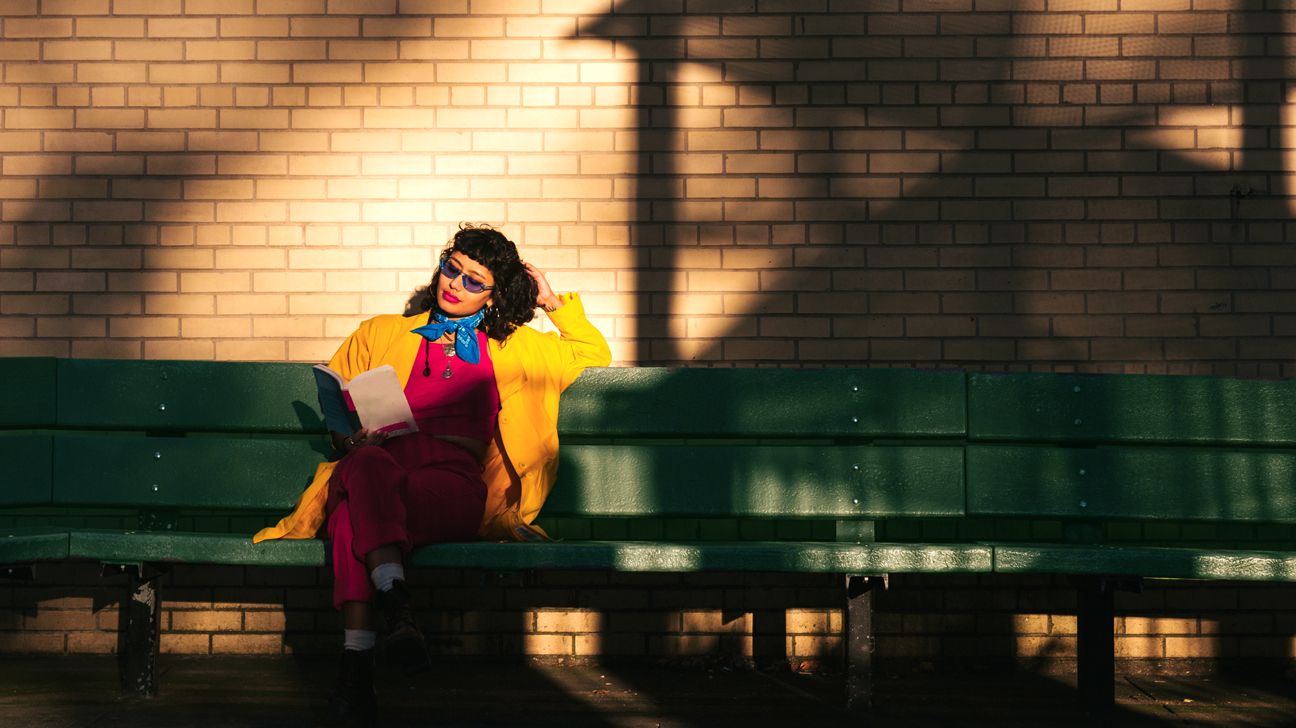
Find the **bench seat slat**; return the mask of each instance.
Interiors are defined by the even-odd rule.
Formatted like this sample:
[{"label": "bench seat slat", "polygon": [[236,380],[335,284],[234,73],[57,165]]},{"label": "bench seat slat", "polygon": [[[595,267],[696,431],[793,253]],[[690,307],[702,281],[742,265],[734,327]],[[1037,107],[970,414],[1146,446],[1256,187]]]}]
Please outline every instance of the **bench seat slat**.
[{"label": "bench seat slat", "polygon": [[954,446],[837,446],[829,447],[730,445],[565,445],[560,454],[559,480],[543,510],[547,516],[651,516],[802,517],[860,518],[890,515],[963,515],[963,448]]},{"label": "bench seat slat", "polygon": [[1206,548],[1168,548],[1129,546],[1064,546],[1045,544],[994,544],[995,571],[1002,573],[1059,573],[1138,576],[1158,578],[1288,582],[1296,581],[1296,553],[1274,551],[1216,550]]},{"label": "bench seat slat", "polygon": [[967,447],[968,514],[978,515],[1045,517],[1291,523],[1296,522],[1296,451],[1234,450],[1140,447],[1064,448],[980,445]]},{"label": "bench seat slat", "polygon": [[52,495],[53,437],[45,434],[14,434],[0,436],[0,461],[6,465],[0,479],[0,506],[10,506],[48,505]]},{"label": "bench seat slat", "polygon": [[965,379],[963,373],[891,369],[750,369],[741,371],[699,368],[589,368],[563,395],[558,428],[563,435],[616,436],[743,436],[926,437],[961,437],[966,431]]},{"label": "bench seat slat", "polygon": [[317,464],[323,460],[322,440],[287,438],[181,438],[130,436],[103,436],[68,434],[54,437],[54,503],[66,505],[116,505],[149,508],[243,508],[261,510],[285,510],[291,507],[307,484]]},{"label": "bench seat slat", "polygon": [[[423,547],[412,553],[411,564],[425,567],[511,569],[555,568],[562,569],[610,569],[622,571],[692,572],[704,570],[839,573],[929,572],[988,573],[992,566],[991,549],[977,544],[843,544],[816,542],[588,542],[538,543],[449,543]],[[320,566],[324,564],[323,542],[316,540],[282,541],[253,545],[245,535],[72,530],[70,544],[70,557],[111,562],[166,562],[298,566]]]},{"label": "bench seat slat", "polygon": [[35,526],[33,527],[0,527],[0,564],[12,565],[44,561],[53,561],[67,559],[69,555],[69,534],[66,528],[55,526]]},{"label": "bench seat slat", "polygon": [[300,433],[326,431],[319,411],[316,387],[309,366],[301,364],[186,361],[128,361],[67,359],[58,361],[58,422],[62,427],[191,432],[211,431]]},{"label": "bench seat slat", "polygon": [[1296,437],[1296,380],[1266,381],[1187,376],[1030,373],[999,374],[975,373],[968,375],[968,437],[973,441],[996,440],[1048,442],[1208,443],[1247,445],[1295,445]]},{"label": "bench seat slat", "polygon": [[69,548],[71,558],[91,559],[111,563],[131,563],[140,562],[286,566],[322,566],[324,562],[324,546],[322,541],[314,539],[275,541],[252,545],[249,535],[131,531],[91,530],[71,530]]},{"label": "bench seat slat", "polygon": [[609,569],[628,572],[694,572],[707,570],[861,574],[897,572],[956,573],[986,573],[991,566],[991,549],[976,545],[874,543],[870,544],[842,544],[818,542],[570,542],[515,544],[500,543],[442,544],[416,550],[411,561],[416,565],[455,568],[526,569],[539,568],[574,569]]}]

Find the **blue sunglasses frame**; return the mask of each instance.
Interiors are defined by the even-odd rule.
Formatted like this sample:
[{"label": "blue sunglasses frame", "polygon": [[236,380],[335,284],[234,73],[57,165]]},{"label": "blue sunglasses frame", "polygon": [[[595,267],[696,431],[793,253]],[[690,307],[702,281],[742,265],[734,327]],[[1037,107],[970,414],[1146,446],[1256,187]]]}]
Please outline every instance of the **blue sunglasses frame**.
[{"label": "blue sunglasses frame", "polygon": [[448,257],[440,263],[440,270],[441,274],[446,276],[449,280],[453,280],[462,276],[462,284],[465,290],[471,293],[477,294],[492,290],[494,286],[488,286],[465,272]]}]

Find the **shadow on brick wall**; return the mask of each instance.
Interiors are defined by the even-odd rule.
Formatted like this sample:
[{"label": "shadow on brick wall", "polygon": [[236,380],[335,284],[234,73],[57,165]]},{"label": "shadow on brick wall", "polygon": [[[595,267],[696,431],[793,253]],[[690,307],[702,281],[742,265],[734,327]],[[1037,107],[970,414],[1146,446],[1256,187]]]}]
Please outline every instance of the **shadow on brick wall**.
[{"label": "shadow on brick wall", "polygon": [[[634,355],[638,364],[731,360],[771,364],[956,365],[980,369],[1039,369],[1277,376],[1292,347],[1275,338],[1270,314],[1282,311],[1281,282],[1263,257],[1286,238],[1287,205],[1280,137],[1282,59],[1260,55],[1281,53],[1281,18],[1264,14],[1180,13],[1178,34],[1127,40],[1125,57],[1108,47],[1117,38],[1048,38],[1080,15],[1006,11],[927,14],[874,11],[787,16],[790,35],[761,39],[759,61],[740,51],[687,54],[701,28],[697,16],[660,11],[649,16],[650,35],[634,35],[633,2],[581,29],[581,36],[609,38],[640,60],[640,101],[633,243],[640,327]],[[755,103],[774,104],[769,125],[751,121],[760,148],[718,145],[727,177],[764,171],[781,176],[759,182],[785,186],[707,206],[677,197],[696,177],[682,166],[689,153],[703,154],[708,147],[688,145],[690,101],[677,98],[682,81],[722,80]],[[795,242],[789,265],[760,269],[761,296],[724,302],[725,330],[681,345],[681,333],[657,329],[687,311],[672,286],[688,279],[690,255],[711,247],[777,247]],[[796,349],[766,360],[737,353],[772,330],[795,331]],[[1216,57],[1164,61],[1162,76],[1149,72],[1160,61],[1220,45],[1223,17],[1242,18]],[[1061,61],[1047,54],[1060,43],[1072,43]],[[793,309],[769,294],[795,293]]]}]

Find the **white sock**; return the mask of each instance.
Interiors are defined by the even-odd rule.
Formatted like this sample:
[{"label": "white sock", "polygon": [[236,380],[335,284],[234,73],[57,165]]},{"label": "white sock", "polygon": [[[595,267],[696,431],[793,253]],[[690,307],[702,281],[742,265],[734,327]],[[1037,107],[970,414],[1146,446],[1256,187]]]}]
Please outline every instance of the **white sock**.
[{"label": "white sock", "polygon": [[393,582],[397,579],[404,580],[405,576],[403,564],[399,563],[383,563],[374,568],[371,573],[371,580],[377,590],[382,592],[389,591],[392,587]]},{"label": "white sock", "polygon": [[361,651],[371,649],[376,645],[376,632],[371,630],[351,629],[344,629],[344,649],[352,651]]}]

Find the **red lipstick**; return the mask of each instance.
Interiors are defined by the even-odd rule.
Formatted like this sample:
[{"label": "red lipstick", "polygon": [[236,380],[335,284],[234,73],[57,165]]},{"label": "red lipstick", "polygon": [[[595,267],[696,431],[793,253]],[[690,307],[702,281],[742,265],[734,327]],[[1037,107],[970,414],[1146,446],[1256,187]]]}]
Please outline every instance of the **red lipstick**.
[{"label": "red lipstick", "polygon": [[452,304],[456,304],[460,302],[460,300],[452,294],[448,292],[443,292],[442,297],[445,301]]}]

